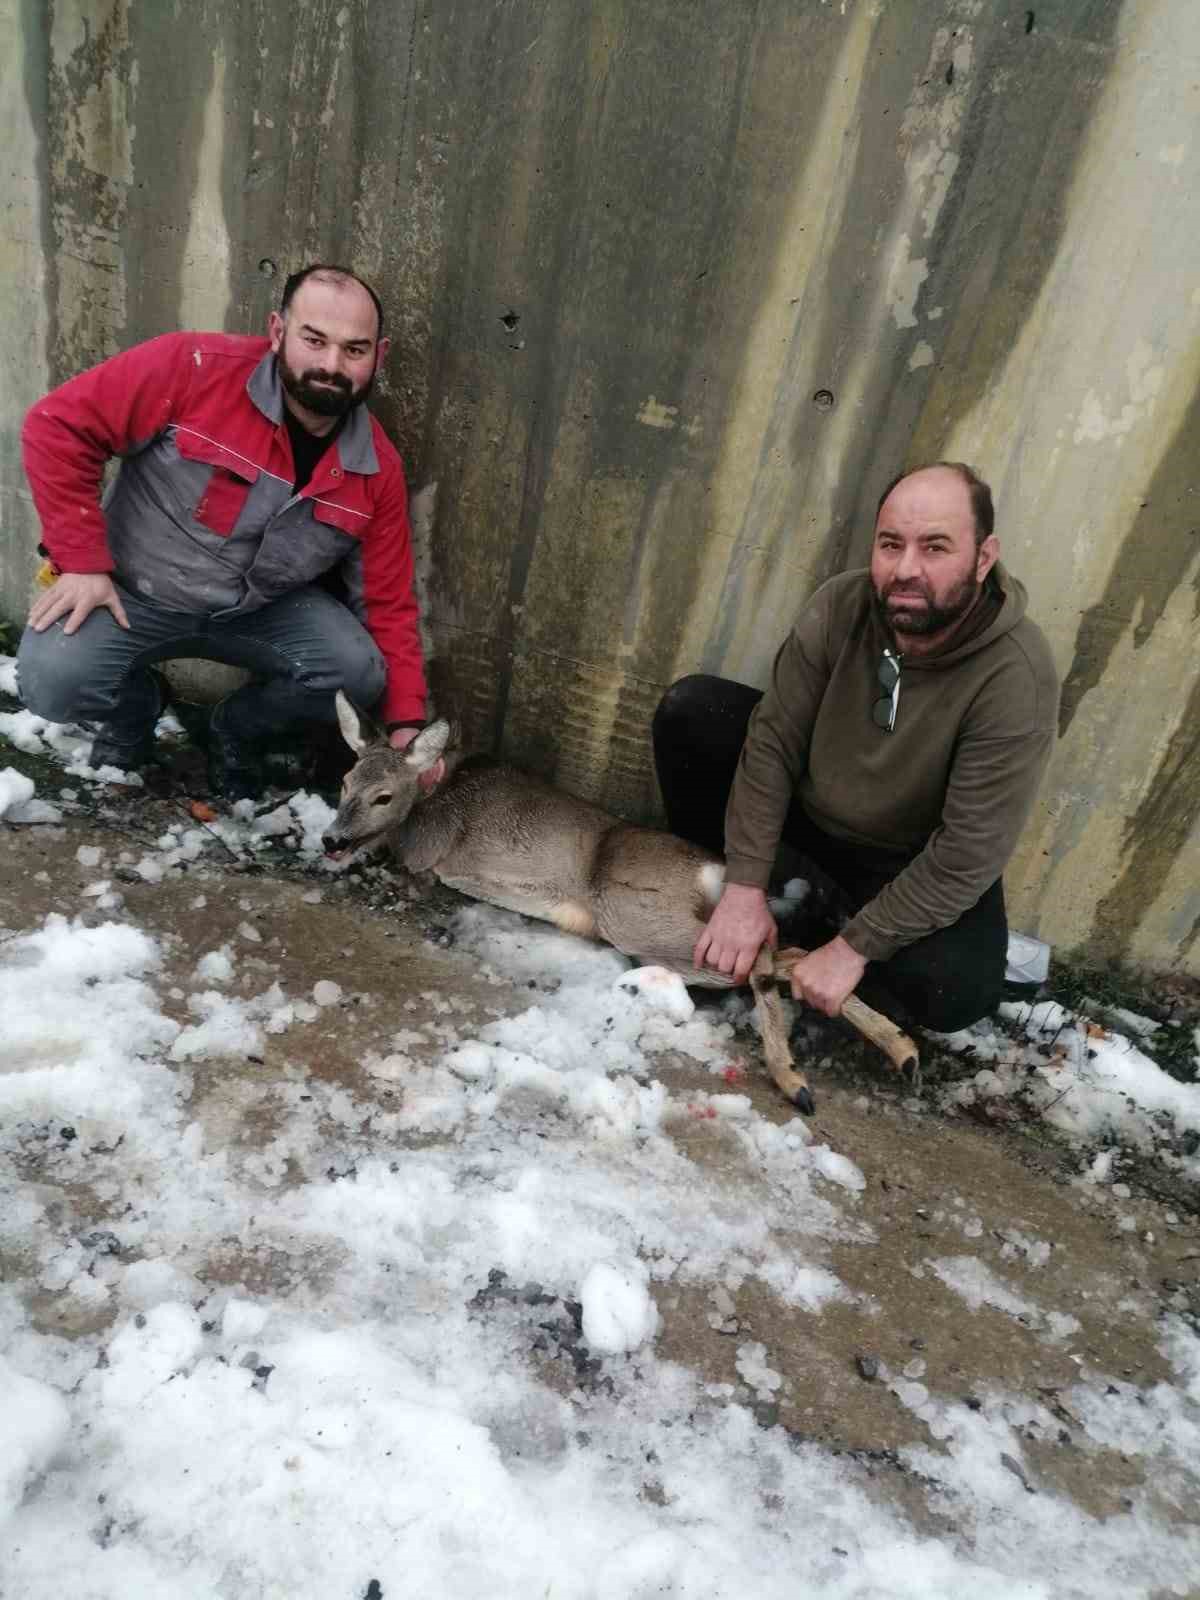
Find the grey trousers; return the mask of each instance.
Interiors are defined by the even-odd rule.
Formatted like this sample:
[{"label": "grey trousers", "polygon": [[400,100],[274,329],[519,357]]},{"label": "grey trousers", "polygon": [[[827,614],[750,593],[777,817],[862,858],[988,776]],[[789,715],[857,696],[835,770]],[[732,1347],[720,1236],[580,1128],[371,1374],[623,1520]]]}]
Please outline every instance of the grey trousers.
[{"label": "grey trousers", "polygon": [[231,617],[170,611],[150,604],[123,588],[119,591],[131,628],[124,630],[106,608],[94,610],[74,635],[65,636],[61,620],[39,634],[26,627],[18,650],[18,680],[22,700],[33,713],[56,722],[72,721],[104,724],[107,738],[117,745],[135,747],[150,737],[161,709],[159,684],[148,667],[170,658],[195,657],[246,668],[255,676],[222,704],[222,732],[239,741],[263,743],[306,724],[335,724],[334,694],[339,687],[364,711],[375,707],[386,685],[386,665],[377,645],[351,612],[320,587],[307,585],[255,611]]}]

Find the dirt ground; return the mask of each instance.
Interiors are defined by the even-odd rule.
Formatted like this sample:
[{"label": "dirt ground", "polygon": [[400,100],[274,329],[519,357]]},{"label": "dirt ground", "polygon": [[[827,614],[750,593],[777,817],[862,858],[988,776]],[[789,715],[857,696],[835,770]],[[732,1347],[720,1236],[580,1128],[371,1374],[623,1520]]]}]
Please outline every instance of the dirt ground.
[{"label": "dirt ground", "polygon": [[[906,1470],[895,1452],[929,1440],[926,1428],[885,1382],[905,1372],[942,1396],[973,1400],[994,1385],[1041,1403],[1062,1422],[1056,1438],[1029,1438],[1025,1459],[1036,1464],[1027,1490],[1053,1489],[1099,1517],[1116,1514],[1135,1492],[1167,1520],[1178,1517],[1177,1501],[1158,1500],[1147,1458],[1076,1446],[1081,1429],[1062,1396],[1074,1381],[1101,1376],[1141,1392],[1172,1375],[1158,1348],[1161,1311],[1200,1312],[1200,1224],[1195,1213],[1133,1181],[1127,1194],[1073,1184],[1081,1159],[1028,1127],[987,1127],[943,1114],[856,1045],[835,1046],[810,1072],[819,1103],[811,1132],[856,1163],[868,1182],[852,1208],[863,1239],[829,1245],[828,1266],[857,1297],[810,1316],[788,1308],[760,1286],[743,1287],[723,1306],[712,1290],[667,1286],[658,1296],[663,1319],[658,1351],[753,1402],[760,1421],[833,1448],[860,1462],[881,1495],[903,1506],[915,1526],[933,1534],[948,1528],[937,1481]],[[433,990],[472,1006],[526,1007],[529,990],[484,985],[468,958],[437,941],[454,896],[411,903],[384,881],[325,877],[295,869],[241,870],[210,855],[188,872],[155,884],[124,880],[125,914],[165,942],[177,972],[163,983],[186,985],[198,953],[232,940],[247,920],[262,931],[263,943],[241,957],[291,993],[308,993],[318,978],[336,978],[347,994],[304,1033],[305,1070],[355,1090],[363,1056],[412,1017],[412,1002]],[[150,800],[56,827],[0,827],[0,933],[36,927],[50,913],[80,914],[80,889],[97,874],[76,861],[79,845],[140,849],[163,825]],[[195,1108],[210,1135],[240,1145],[269,1142],[272,1117],[260,1090],[298,1049],[269,1037],[262,1060],[197,1063]],[[1033,1321],[984,1306],[973,1311],[927,1265],[946,1256],[975,1256],[1044,1312],[1077,1318],[1084,1330],[1059,1348]],[[674,1129],[690,1158],[730,1181],[757,1182],[718,1123],[697,1119]],[[747,1339],[762,1341],[786,1379],[775,1403],[755,1402],[735,1371],[735,1349]],[[209,1279],[284,1290],[295,1259],[211,1260]],[[782,1122],[792,1115],[751,1055],[748,1091],[758,1116]],[[39,1328],[67,1335],[98,1331],[72,1321],[49,1292],[33,1309]],[[661,1074],[672,1091],[713,1087],[712,1078],[682,1059],[664,1062]],[[74,1226],[86,1224],[91,1197],[83,1190],[59,1197]],[[1044,1265],[1028,1260],[1031,1238],[1053,1246]],[[301,898],[316,886],[323,892],[319,906]]]}]

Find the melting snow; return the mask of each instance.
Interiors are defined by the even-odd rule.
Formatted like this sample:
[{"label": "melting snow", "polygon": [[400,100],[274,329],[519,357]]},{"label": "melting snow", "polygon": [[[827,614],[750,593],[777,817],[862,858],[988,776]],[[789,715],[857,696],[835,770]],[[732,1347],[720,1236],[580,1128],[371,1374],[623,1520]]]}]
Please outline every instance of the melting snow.
[{"label": "melting snow", "polygon": [[[814,1318],[850,1294],[827,1261],[833,1240],[870,1241],[857,1209],[867,1174],[796,1119],[767,1122],[743,1094],[668,1091],[655,1070],[664,1052],[691,1058],[701,1083],[729,1073],[737,1002],[695,1010],[662,978],[632,973],[619,955],[481,906],[460,911],[453,932],[488,983],[530,986],[526,1009],[480,1022],[434,991],[413,1000],[413,1028],[386,1025],[352,1088],[306,1070],[305,1028],[337,1020],[338,984],[322,978],[308,997],[237,982],[266,968],[262,938],[196,951],[189,990],[169,992],[160,943],[125,919],[100,878],[86,920],[54,916],[0,945],[0,1385],[0,1569],[13,1596],[153,1597],[508,1596],[575,1600],[827,1596],[831,1600],[1050,1600],[1196,1593],[1200,1571],[1192,1473],[1200,1452],[1200,1342],[1178,1317],[1162,1323],[1162,1351],[1177,1379],[1145,1389],[1083,1377],[1062,1399],[1079,1422],[1079,1446],[1154,1461],[1159,1494],[1180,1507],[1171,1522],[1135,1497],[1124,1514],[1096,1520],[1040,1484],[1028,1444],[1060,1426],[1041,1403],[994,1392],[972,1406],[937,1391],[919,1359],[884,1379],[929,1435],[903,1462],[928,1480],[959,1537],[924,1537],[874,1495],[854,1462],[758,1419],[735,1393],[665,1359],[658,1347],[664,1301],[690,1284],[709,1288],[719,1321],[737,1331],[728,1287],[751,1283]],[[1196,1088],[1168,1080],[1127,1038],[1094,1035],[1054,1010],[1023,1010],[1029,1044],[1067,1040],[1047,1079],[1047,1115],[1075,1138],[1151,1139],[1157,1114],[1200,1127]],[[261,818],[250,808],[205,829],[174,828],[134,868],[151,884],[219,845],[249,855],[278,838],[315,857],[329,808],[296,795]],[[1071,1339],[1075,1319],[1041,1310],[976,1257],[960,1254],[925,1264],[978,1314],[1024,1318],[1050,1343]],[[743,1337],[735,1367],[762,1407],[784,1395],[798,1355]],[[1042,1057],[985,1028],[969,1039],[987,1063],[968,1092],[996,1095]],[[701,1168],[672,1134],[699,1116],[739,1159]],[[288,1065],[269,1079],[221,1075],[220,1062],[257,1056],[268,1033],[285,1041]],[[0,729],[78,762],[81,741],[17,712]],[[1003,1258],[1052,1273],[1048,1243],[1012,1230]],[[1087,1181],[1110,1182],[1113,1162],[1087,1152]],[[966,1240],[982,1230],[967,1210],[957,1222]],[[67,1338],[37,1310],[51,1299]],[[252,1113],[261,1137],[239,1136]]]}]

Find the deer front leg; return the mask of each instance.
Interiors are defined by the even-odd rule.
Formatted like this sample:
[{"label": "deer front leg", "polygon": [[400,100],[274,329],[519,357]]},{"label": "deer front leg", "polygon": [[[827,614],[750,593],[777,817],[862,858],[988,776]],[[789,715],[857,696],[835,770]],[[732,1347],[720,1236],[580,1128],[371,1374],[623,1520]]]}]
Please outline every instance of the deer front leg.
[{"label": "deer front leg", "polygon": [[[884,1053],[895,1068],[911,1081],[919,1080],[919,1053],[914,1042],[893,1020],[874,1010],[852,993],[843,1005],[841,1014],[855,1029]],[[807,953],[798,947],[776,952],[773,965],[778,978],[784,981],[790,980],[792,966]]]},{"label": "deer front leg", "polygon": [[776,986],[773,955],[768,949],[759,954],[750,976],[750,985],[754,994],[765,1060],[773,1080],[787,1099],[806,1116],[815,1112],[815,1103],[806,1077],[796,1069],[790,1048],[784,1011]]}]

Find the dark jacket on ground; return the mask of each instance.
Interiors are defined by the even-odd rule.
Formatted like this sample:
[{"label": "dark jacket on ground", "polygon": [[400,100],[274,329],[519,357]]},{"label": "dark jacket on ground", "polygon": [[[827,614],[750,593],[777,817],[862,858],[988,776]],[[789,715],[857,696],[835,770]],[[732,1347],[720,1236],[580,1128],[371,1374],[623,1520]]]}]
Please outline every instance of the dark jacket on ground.
[{"label": "dark jacket on ground", "polygon": [[897,717],[891,733],[874,724],[871,708],[883,693],[877,675],[883,651],[893,641],[876,611],[868,572],[842,573],[817,590],[777,655],[768,689],[752,717],[726,816],[727,881],[765,888],[789,805],[795,797],[816,826],[839,839],[913,856],[910,862],[841,932],[858,954],[877,961],[958,919],[1002,873],[1029,814],[1056,735],[1058,679],[1045,637],[1026,615],[1026,589],[999,565],[993,569],[990,614],[934,657],[902,660]]}]

